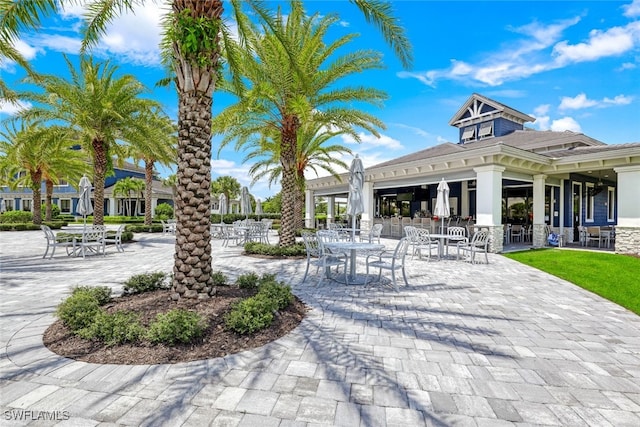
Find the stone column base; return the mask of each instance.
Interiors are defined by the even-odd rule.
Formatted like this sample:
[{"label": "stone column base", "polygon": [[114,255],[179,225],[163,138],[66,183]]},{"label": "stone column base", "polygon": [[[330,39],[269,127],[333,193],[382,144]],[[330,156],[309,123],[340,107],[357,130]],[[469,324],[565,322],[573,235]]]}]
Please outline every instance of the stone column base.
[{"label": "stone column base", "polygon": [[[504,240],[504,229],[503,225],[493,226],[475,225],[475,229],[483,229],[489,231],[489,245],[488,252],[494,253],[498,253],[502,252],[504,248],[503,244]],[[471,236],[468,237],[471,239]]]},{"label": "stone column base", "polygon": [[624,227],[616,226],[615,231],[615,252],[623,254],[640,255],[640,227]]},{"label": "stone column base", "polygon": [[543,247],[547,245],[547,241],[548,235],[546,235],[546,224],[533,224],[532,247],[537,248]]}]

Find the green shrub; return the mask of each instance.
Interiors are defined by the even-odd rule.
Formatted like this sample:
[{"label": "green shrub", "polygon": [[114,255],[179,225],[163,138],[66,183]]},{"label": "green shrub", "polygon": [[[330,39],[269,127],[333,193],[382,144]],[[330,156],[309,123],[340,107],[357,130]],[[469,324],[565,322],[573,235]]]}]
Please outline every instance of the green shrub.
[{"label": "green shrub", "polygon": [[259,278],[258,283],[258,287],[260,287],[267,283],[276,282],[276,275],[274,274],[267,273],[263,273],[261,277]]},{"label": "green shrub", "polygon": [[227,328],[240,334],[248,334],[265,328],[272,324],[274,318],[273,311],[273,304],[265,295],[257,295],[234,304],[232,309],[225,318],[225,324]]},{"label": "green shrub", "polygon": [[239,288],[254,289],[258,289],[259,276],[255,273],[248,273],[241,275],[237,278],[235,283]]},{"label": "green shrub", "polygon": [[173,208],[170,204],[166,203],[161,203],[159,204],[158,204],[154,212],[154,216],[158,219],[168,219],[173,218],[174,213]]},{"label": "green shrub", "polygon": [[100,309],[94,318],[92,324],[88,327],[80,331],[78,335],[86,339],[97,339],[102,341],[109,346],[113,345],[139,341],[145,334],[145,329],[140,323],[139,318],[136,314],[122,311],[118,311],[110,314]]},{"label": "green shrub", "polygon": [[0,215],[0,223],[16,223],[14,224],[23,223],[31,223],[33,220],[33,213],[29,212],[17,210],[15,211],[9,211],[5,212]]},{"label": "green shrub", "polygon": [[283,247],[256,242],[249,242],[244,245],[245,253],[249,254],[273,256],[278,257],[297,257],[306,255],[306,249],[303,243],[297,243],[291,246]]},{"label": "green shrub", "polygon": [[257,296],[263,296],[272,302],[272,310],[282,310],[291,304],[294,298],[290,287],[283,284],[279,284],[275,282],[269,282],[262,285]]},{"label": "green shrub", "polygon": [[164,314],[158,314],[152,324],[151,324],[147,333],[147,338],[154,343],[161,343],[169,345],[173,345],[178,342],[183,343],[190,343],[202,336],[206,327],[206,322],[204,318],[197,313],[181,309],[174,309]]},{"label": "green shrub", "polygon": [[225,274],[221,271],[217,271],[212,274],[212,278],[213,286],[223,286],[227,284],[227,280],[228,280]]},{"label": "green shrub", "polygon": [[67,326],[75,333],[83,329],[90,327],[93,322],[95,317],[100,311],[100,307],[98,301],[95,297],[92,292],[84,291],[81,290],[74,293],[57,306],[57,315],[63,322]]},{"label": "green shrub", "polygon": [[[58,205],[52,203],[51,206],[51,218],[53,219],[57,219],[60,215],[61,211]],[[46,212],[46,204],[42,202],[41,208],[41,212],[42,218],[45,218]]]},{"label": "green shrub", "polygon": [[158,233],[163,231],[162,224],[154,223],[150,226],[142,224],[130,224],[125,227],[126,231],[134,233],[138,232],[149,232]]},{"label": "green shrub", "polygon": [[105,286],[94,287],[90,286],[78,286],[73,289],[72,295],[79,293],[87,293],[96,299],[99,305],[103,305],[107,303],[111,300],[111,295],[112,291],[109,287]]},{"label": "green shrub", "polygon": [[162,272],[155,272],[153,273],[145,273],[132,276],[124,283],[123,291],[123,295],[131,295],[163,289],[167,289],[169,285],[165,280],[168,276]]}]

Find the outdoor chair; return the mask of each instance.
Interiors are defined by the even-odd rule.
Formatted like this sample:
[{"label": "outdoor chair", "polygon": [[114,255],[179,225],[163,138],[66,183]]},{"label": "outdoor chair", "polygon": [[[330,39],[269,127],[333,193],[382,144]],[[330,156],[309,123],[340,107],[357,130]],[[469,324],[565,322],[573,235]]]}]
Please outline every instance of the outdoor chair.
[{"label": "outdoor chair", "polygon": [[376,240],[378,244],[379,242],[380,244],[380,238],[382,233],[383,225],[384,224],[374,224],[369,232],[365,234],[361,234],[360,237],[360,241],[363,242],[374,243]]},{"label": "outdoor chair", "polygon": [[125,224],[121,224],[123,225],[120,225],[115,234],[116,235],[109,235],[107,234],[104,239],[105,244],[110,243],[116,244],[115,245],[115,246],[118,252],[124,252],[124,249],[122,245],[122,234],[125,230]]},{"label": "outdoor chair", "polygon": [[269,244],[270,244],[269,239],[269,233],[272,228],[273,223],[273,219],[268,219],[264,218],[260,221],[264,224],[263,230],[262,228],[263,235],[263,239],[264,243]]},{"label": "outdoor chair", "polygon": [[98,255],[102,252],[102,256],[106,256],[105,245],[106,229],[102,226],[95,226],[83,232],[81,240],[78,242],[76,238],[74,249],[78,249],[82,254],[84,259],[88,250]]},{"label": "outdoor chair", "polygon": [[412,248],[412,258],[413,260],[413,256],[417,253],[417,233],[418,229],[416,227],[412,226],[407,226],[403,227],[403,232],[405,236],[405,237],[409,239],[410,245]]},{"label": "outdoor chair", "polygon": [[400,220],[398,217],[391,217],[390,222],[390,233],[392,237],[395,236],[399,236],[401,235],[401,231]]},{"label": "outdoor chair", "polygon": [[365,286],[368,282],[369,276],[369,267],[379,268],[378,281],[381,281],[382,269],[391,271],[391,277],[394,288],[397,292],[398,288],[396,278],[396,270],[401,270],[405,284],[408,285],[405,268],[405,261],[407,253],[411,244],[410,239],[404,236],[398,243],[394,251],[384,251],[377,253],[368,255],[366,261],[366,277]]},{"label": "outdoor chair", "polygon": [[324,279],[325,276],[329,276],[330,268],[334,266],[336,267],[336,274],[339,270],[339,266],[343,266],[345,277],[345,283],[347,280],[347,257],[343,254],[333,254],[326,250],[323,244],[321,237],[314,233],[305,231],[302,234],[303,241],[305,245],[307,256],[307,263],[305,273],[302,282],[306,280],[310,266],[313,265],[317,266],[316,273],[322,268],[318,283],[319,286]]},{"label": "outdoor chair", "polygon": [[416,232],[416,240],[414,248],[417,252],[420,260],[422,258],[423,254],[427,253],[427,257],[430,262],[433,249],[435,249],[437,254],[439,254],[439,250],[440,242],[436,239],[431,238],[430,233],[428,229],[417,229]]},{"label": "outdoor chair", "polygon": [[513,224],[511,228],[511,232],[510,234],[511,238],[511,242],[513,242],[517,241],[521,243],[524,239],[525,232],[523,226],[519,224]]},{"label": "outdoor chair", "polygon": [[488,255],[487,253],[488,249],[489,233],[485,230],[481,230],[474,233],[470,241],[466,239],[457,243],[457,260],[462,255],[473,264],[476,264],[475,258],[476,254],[484,252],[487,265],[488,263]]},{"label": "outdoor chair", "polygon": [[45,258],[50,248],[52,249],[51,255],[48,257],[51,259],[55,252],[56,247],[65,247],[68,255],[70,254],[69,249],[74,247],[73,236],[71,235],[62,236],[58,237],[51,229],[48,225],[40,225],[41,228],[45,235],[47,242],[47,246],[43,258]]},{"label": "outdoor chair", "polygon": [[449,243],[454,242],[452,243],[456,244],[460,241],[464,241],[466,238],[466,230],[464,227],[456,226],[451,226],[447,228],[447,238],[446,255],[448,255],[448,249]]},{"label": "outdoor chair", "polygon": [[175,220],[166,220],[168,221],[161,220],[161,222],[163,229],[163,234],[175,234],[176,230],[176,224]]}]

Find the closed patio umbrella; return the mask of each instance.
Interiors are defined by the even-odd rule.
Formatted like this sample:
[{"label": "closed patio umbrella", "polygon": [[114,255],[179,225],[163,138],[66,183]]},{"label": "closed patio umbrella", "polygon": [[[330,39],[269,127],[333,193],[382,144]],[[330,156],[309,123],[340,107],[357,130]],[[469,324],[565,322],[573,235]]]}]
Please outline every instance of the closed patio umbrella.
[{"label": "closed patio umbrella", "polygon": [[223,221],[223,215],[227,214],[228,204],[226,194],[222,193],[219,196],[219,212],[221,216],[221,224]]},{"label": "closed patio umbrella", "polygon": [[349,171],[349,176],[348,180],[349,186],[349,192],[347,202],[347,209],[346,213],[351,216],[352,222],[352,240],[355,241],[356,217],[364,212],[363,192],[364,176],[364,168],[361,160],[357,154],[356,155],[351,164]]},{"label": "closed patio umbrella", "polygon": [[76,210],[78,214],[82,216],[84,221],[84,225],[86,228],[86,217],[93,213],[93,206],[91,200],[91,188],[92,186],[90,180],[84,175],[79,182],[79,190],[80,194],[79,199]]},{"label": "closed patio umbrella", "polygon": [[251,200],[249,192],[247,187],[245,185],[241,190],[241,198],[240,200],[241,214],[244,214],[246,220],[248,217],[248,215],[252,213]]},{"label": "closed patio umbrella", "polygon": [[441,233],[444,234],[444,218],[448,218],[450,215],[449,192],[450,190],[448,184],[443,177],[437,188],[437,196],[436,203],[434,211],[434,215],[442,218]]},{"label": "closed patio umbrella", "polygon": [[1,199],[3,200],[0,203],[0,213],[4,213],[6,210],[6,203],[5,199]]}]

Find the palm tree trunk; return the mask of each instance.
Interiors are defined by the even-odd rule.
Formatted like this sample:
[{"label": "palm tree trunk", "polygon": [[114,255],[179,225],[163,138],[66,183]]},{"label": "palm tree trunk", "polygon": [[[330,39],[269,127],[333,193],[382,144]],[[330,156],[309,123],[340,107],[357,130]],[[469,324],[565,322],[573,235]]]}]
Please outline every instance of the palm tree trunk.
[{"label": "palm tree trunk", "polygon": [[52,221],[52,201],[53,187],[54,185],[52,179],[45,179],[45,189],[46,193],[45,197],[46,201],[45,202],[46,206],[45,213],[45,221]]},{"label": "palm tree trunk", "polygon": [[93,184],[94,188],[94,200],[93,225],[103,225],[104,221],[104,188],[107,165],[107,154],[106,143],[103,141],[95,138],[92,143],[94,153],[93,157],[94,167],[94,180]]},{"label": "palm tree trunk", "polygon": [[30,173],[30,177],[32,182],[33,212],[33,223],[37,225],[42,224],[41,201],[41,191],[42,171],[38,170]]},{"label": "palm tree trunk", "polygon": [[282,204],[280,238],[279,246],[283,247],[295,245],[296,215],[295,209],[297,193],[296,153],[297,143],[297,131],[299,127],[299,120],[294,114],[283,118],[283,127],[281,135],[281,151],[280,158],[282,169]]},{"label": "palm tree trunk", "polygon": [[174,273],[172,290],[174,299],[185,297],[198,297],[202,295],[209,295],[212,291],[210,221],[211,207],[210,186],[211,167],[210,162],[211,156],[210,127],[212,98],[193,92],[179,94],[179,120],[177,184],[177,192],[175,214],[177,218]]},{"label": "palm tree trunk", "polygon": [[150,160],[145,162],[145,217],[144,224],[148,226],[152,225],[152,184],[154,161]]}]

